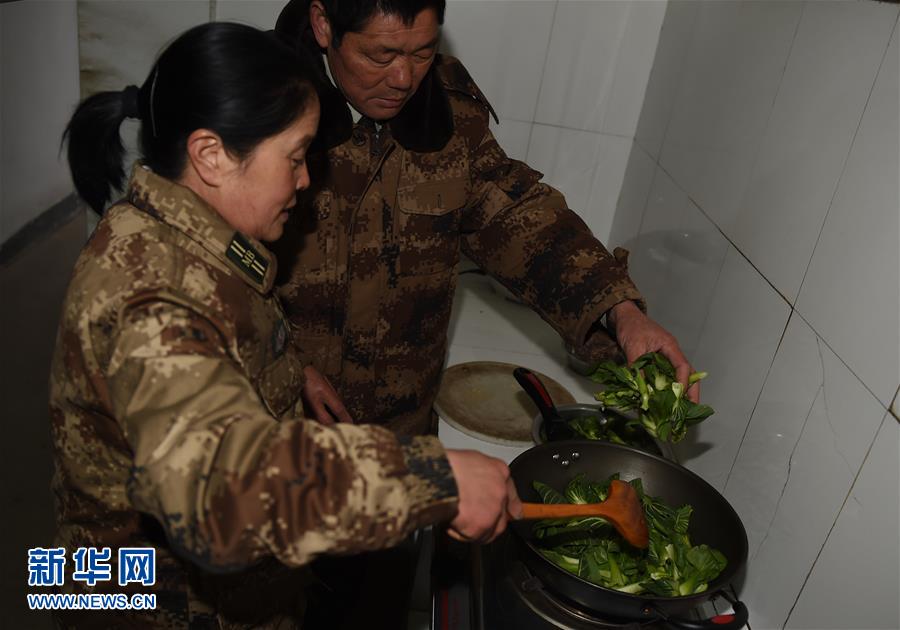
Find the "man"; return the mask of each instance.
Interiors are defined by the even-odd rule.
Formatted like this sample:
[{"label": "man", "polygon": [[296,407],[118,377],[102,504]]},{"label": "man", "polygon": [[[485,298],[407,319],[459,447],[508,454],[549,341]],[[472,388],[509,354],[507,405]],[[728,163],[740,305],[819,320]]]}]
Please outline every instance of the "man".
[{"label": "man", "polygon": [[[319,158],[310,165],[321,185],[311,194],[315,225],[290,225],[279,245],[283,271],[280,293],[293,328],[295,343],[306,362],[325,377],[324,385],[311,369],[307,396],[318,418],[328,420],[326,406],[339,418],[379,422],[400,433],[419,434],[437,429],[432,409],[444,360],[457,265],[461,250],[546,319],[579,355],[591,361],[615,356],[621,348],[629,361],[652,349],[668,355],[683,383],[692,369],[672,336],[643,314],[643,299],[628,277],[624,264],[609,254],[555,189],[540,182],[541,174],[504,154],[489,130],[490,105],[460,62],[437,54],[445,0],[292,0],[280,15],[275,32],[299,48],[319,73],[322,114],[318,140]],[[694,386],[688,395],[696,401],[700,391]]]},{"label": "man", "polygon": [[[310,151],[310,167],[316,187],[305,201],[315,212],[296,214],[278,245],[281,273],[279,289],[307,375],[305,395],[311,412],[324,423],[334,419],[382,423],[396,432],[413,435],[437,431],[432,409],[446,353],[448,326],[461,251],[536,310],[584,359],[598,360],[619,354],[619,345],[629,361],[652,349],[668,355],[685,384],[691,369],[673,337],[644,315],[642,298],[627,276],[626,268],[593,237],[559,192],[540,182],[541,174],[506,156],[488,129],[492,108],[460,62],[437,54],[445,0],[291,0],[278,19],[275,33],[297,48],[318,74],[321,118],[316,144]],[[313,609],[310,627],[402,627],[412,559],[400,550],[341,562],[321,563],[315,568],[324,584],[321,603]]]}]

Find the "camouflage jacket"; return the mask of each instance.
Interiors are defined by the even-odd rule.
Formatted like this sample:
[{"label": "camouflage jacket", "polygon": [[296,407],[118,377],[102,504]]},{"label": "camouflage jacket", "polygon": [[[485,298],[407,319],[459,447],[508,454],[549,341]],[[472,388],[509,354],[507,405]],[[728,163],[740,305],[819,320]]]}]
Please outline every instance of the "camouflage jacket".
[{"label": "camouflage jacket", "polygon": [[[384,427],[341,425],[331,428],[295,416],[303,376],[281,307],[271,290],[275,273],[274,257],[258,242],[234,231],[193,193],[138,166],[133,175],[126,200],[108,210],[78,260],[64,305],[51,377],[51,410],[58,523],[57,543],[70,553],[79,547],[111,547],[113,581],[98,584],[94,591],[129,591],[116,585],[116,548],[155,546],[157,555],[156,585],[149,588],[158,595],[157,611],[110,614],[90,610],[59,615],[64,625],[75,627],[298,627],[303,613],[303,588],[310,578],[303,566],[318,554],[355,552],[394,545],[417,527],[451,518],[456,510],[456,487],[441,444],[432,436],[399,440]],[[64,591],[92,592],[67,578]]]},{"label": "camouflage jacket", "polygon": [[606,311],[623,300],[643,301],[621,264],[597,241],[558,191],[540,181],[542,174],[505,155],[489,129],[490,105],[458,60],[438,56],[419,89],[397,117],[379,128],[365,118],[353,125],[344,96],[324,77],[321,55],[317,54],[320,71],[322,118],[319,130],[319,162],[313,161],[312,218],[290,224],[276,248],[282,267],[279,288],[301,355],[330,379],[355,417],[383,423],[406,435],[435,430],[431,411],[444,361],[457,265],[463,252],[541,315],[579,355],[592,359],[609,357],[618,351],[615,342],[598,323]]}]

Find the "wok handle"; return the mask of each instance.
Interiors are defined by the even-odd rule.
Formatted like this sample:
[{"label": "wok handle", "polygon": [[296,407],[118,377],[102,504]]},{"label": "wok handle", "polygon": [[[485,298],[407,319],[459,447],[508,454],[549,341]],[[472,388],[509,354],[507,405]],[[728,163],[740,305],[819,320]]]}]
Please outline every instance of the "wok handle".
[{"label": "wok handle", "polygon": [[544,421],[544,428],[548,442],[574,438],[571,430],[559,414],[547,389],[534,373],[525,368],[518,367],[512,372],[515,378],[537,407]]},{"label": "wok handle", "polygon": [[672,617],[665,618],[666,623],[678,630],[739,630],[746,627],[749,619],[749,613],[745,604],[728,596],[721,591],[716,595],[722,595],[731,603],[734,613],[716,615],[708,619],[698,621]]},{"label": "wok handle", "polygon": [[523,389],[530,397],[533,401],[546,422],[550,422],[559,418],[559,415],[555,408],[554,404],[550,395],[542,383],[532,371],[522,367],[516,367],[513,372],[514,377]]}]

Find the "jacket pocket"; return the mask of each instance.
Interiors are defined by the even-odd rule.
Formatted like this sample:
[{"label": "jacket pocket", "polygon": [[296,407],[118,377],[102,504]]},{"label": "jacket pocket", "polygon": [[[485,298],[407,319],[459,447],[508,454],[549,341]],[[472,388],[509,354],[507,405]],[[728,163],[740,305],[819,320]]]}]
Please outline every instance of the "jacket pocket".
[{"label": "jacket pocket", "polygon": [[279,419],[288,412],[293,412],[300,398],[303,382],[302,371],[303,367],[296,353],[293,348],[288,347],[283,354],[262,369],[258,378],[258,391],[264,403],[272,415]]},{"label": "jacket pocket", "polygon": [[422,275],[443,272],[455,267],[459,258],[459,241],[460,217],[467,198],[465,178],[453,178],[444,180],[426,182],[399,188],[397,195],[398,211],[394,228],[395,242],[397,249],[396,269],[399,276]]}]

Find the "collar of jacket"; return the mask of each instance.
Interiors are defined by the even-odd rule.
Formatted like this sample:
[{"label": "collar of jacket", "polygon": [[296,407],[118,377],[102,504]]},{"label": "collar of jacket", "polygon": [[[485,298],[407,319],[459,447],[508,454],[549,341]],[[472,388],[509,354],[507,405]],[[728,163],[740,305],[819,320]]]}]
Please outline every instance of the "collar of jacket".
[{"label": "collar of jacket", "polygon": [[133,168],[126,196],[127,201],[137,208],[186,235],[214,256],[261,294],[267,294],[272,288],[277,270],[275,257],[264,245],[255,239],[235,230],[208,204],[191,190],[154,173],[145,165],[136,162]]},{"label": "collar of jacket", "polygon": [[[320,122],[315,145],[326,150],[347,142],[352,137],[353,121],[349,106],[341,91],[334,85],[325,72],[325,56],[313,37],[308,17],[309,9],[309,0],[292,0],[283,10],[276,23],[275,34],[299,52],[301,62],[311,69],[321,106]],[[443,149],[453,135],[454,123],[448,96],[435,70],[441,61],[438,55],[415,93],[398,115],[386,123],[394,140],[404,149],[417,152],[434,152]]]}]

